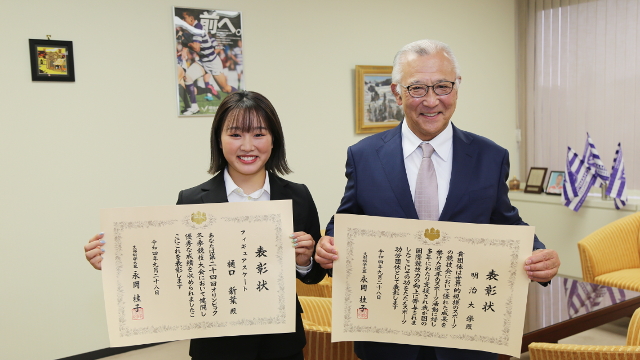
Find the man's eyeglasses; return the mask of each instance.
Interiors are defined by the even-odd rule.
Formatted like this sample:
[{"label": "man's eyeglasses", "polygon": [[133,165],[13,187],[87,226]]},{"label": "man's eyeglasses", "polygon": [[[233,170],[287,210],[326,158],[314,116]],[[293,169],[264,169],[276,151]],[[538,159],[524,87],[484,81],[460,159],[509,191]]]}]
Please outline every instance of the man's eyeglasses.
[{"label": "man's eyeglasses", "polygon": [[454,88],[455,82],[448,81],[444,81],[431,86],[420,84],[405,86],[398,84],[400,86],[406,89],[410,95],[415,98],[420,98],[425,96],[428,92],[429,88],[433,88],[434,94],[442,96],[447,95],[451,93]]}]

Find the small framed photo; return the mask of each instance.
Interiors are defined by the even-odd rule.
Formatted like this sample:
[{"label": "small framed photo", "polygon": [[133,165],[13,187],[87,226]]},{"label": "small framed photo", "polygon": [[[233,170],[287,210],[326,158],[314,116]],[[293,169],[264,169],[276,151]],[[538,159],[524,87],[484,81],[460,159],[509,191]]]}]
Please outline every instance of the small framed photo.
[{"label": "small framed photo", "polygon": [[526,193],[534,193],[538,194],[543,192],[544,187],[544,182],[546,175],[548,169],[546,168],[532,167],[529,172],[526,183],[524,191]]},{"label": "small framed photo", "polygon": [[30,56],[32,81],[75,81],[73,50],[72,41],[65,41],[38,39],[29,39]]},{"label": "small framed photo", "polygon": [[550,173],[545,192],[551,195],[562,195],[564,181],[565,173],[564,171],[551,171]]},{"label": "small framed photo", "polygon": [[374,66],[356,65],[356,77],[355,82],[356,86],[356,133],[361,134],[381,132],[392,128],[398,125],[404,118],[402,107],[396,104],[396,100],[391,90],[391,80],[392,66]]}]

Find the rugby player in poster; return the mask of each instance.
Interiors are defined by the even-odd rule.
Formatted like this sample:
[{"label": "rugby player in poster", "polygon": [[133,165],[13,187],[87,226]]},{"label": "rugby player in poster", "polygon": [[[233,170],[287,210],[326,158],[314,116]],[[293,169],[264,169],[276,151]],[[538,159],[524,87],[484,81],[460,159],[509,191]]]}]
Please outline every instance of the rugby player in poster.
[{"label": "rugby player in poster", "polygon": [[237,45],[230,53],[231,56],[235,64],[235,68],[237,73],[238,81],[239,88],[242,80],[243,68],[242,42],[241,38],[240,40],[237,41]]},{"label": "rugby player in poster", "polygon": [[[176,9],[176,15],[190,26],[187,27],[182,24],[175,24],[188,31],[182,31],[180,42],[185,51],[193,51],[195,60],[187,69],[184,77],[186,90],[189,96],[192,105],[181,114],[186,115],[192,115],[197,114],[200,110],[196,98],[196,90],[194,82],[198,79],[202,77],[205,83],[205,87],[210,90],[213,95],[220,99],[220,96],[214,87],[210,84],[210,77],[212,77],[223,92],[228,93],[237,91],[237,89],[227,84],[227,77],[223,74],[223,67],[219,56],[220,48],[216,39],[211,37],[203,28],[202,24],[197,19],[199,10],[185,9]],[[205,33],[203,34],[198,31],[190,32],[188,28],[192,27]]]}]

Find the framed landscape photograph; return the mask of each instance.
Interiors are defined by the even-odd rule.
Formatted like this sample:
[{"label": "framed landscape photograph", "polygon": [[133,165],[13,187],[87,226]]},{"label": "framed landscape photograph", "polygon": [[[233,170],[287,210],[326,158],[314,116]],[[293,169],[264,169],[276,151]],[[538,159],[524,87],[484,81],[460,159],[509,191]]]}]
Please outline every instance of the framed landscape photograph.
[{"label": "framed landscape photograph", "polygon": [[526,183],[524,193],[535,193],[539,194],[539,193],[543,192],[544,186],[543,188],[545,177],[546,179],[547,168],[532,167],[529,172]]},{"label": "framed landscape photograph", "polygon": [[404,116],[401,106],[397,105],[396,100],[391,91],[391,78],[392,66],[376,66],[356,65],[355,73],[356,93],[356,133],[360,134],[365,133],[375,133],[390,129],[396,126],[403,120]]},{"label": "framed landscape photograph", "polygon": [[552,195],[562,195],[564,181],[565,173],[564,171],[551,171],[549,177],[546,188],[545,193]]},{"label": "framed landscape photograph", "polygon": [[29,39],[31,70],[32,81],[67,81],[71,82],[75,81],[73,50],[72,41],[66,41],[39,39]]}]

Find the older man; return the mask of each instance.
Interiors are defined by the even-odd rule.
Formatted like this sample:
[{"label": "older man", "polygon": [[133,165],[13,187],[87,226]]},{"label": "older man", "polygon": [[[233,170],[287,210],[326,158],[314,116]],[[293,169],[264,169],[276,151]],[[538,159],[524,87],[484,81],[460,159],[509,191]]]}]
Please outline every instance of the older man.
[{"label": "older man", "polygon": [[[458,129],[450,121],[455,111],[461,77],[456,59],[447,44],[431,40],[420,40],[407,45],[399,51],[394,60],[391,88],[398,104],[403,107],[406,119],[396,128],[365,138],[348,149],[346,168],[347,186],[337,213],[486,224],[527,225],[520,217],[517,209],[511,205],[508,196],[509,155],[506,149],[483,137]],[[369,342],[355,342],[355,352],[363,360],[419,359],[458,360],[497,359],[497,354],[461,349]],[[532,255],[526,260],[524,267],[530,279],[547,284],[557,273],[560,262],[556,251],[546,249],[536,236]],[[326,235],[318,242],[315,260],[325,268],[330,269],[339,256],[333,240],[333,218],[327,226]]]}]

